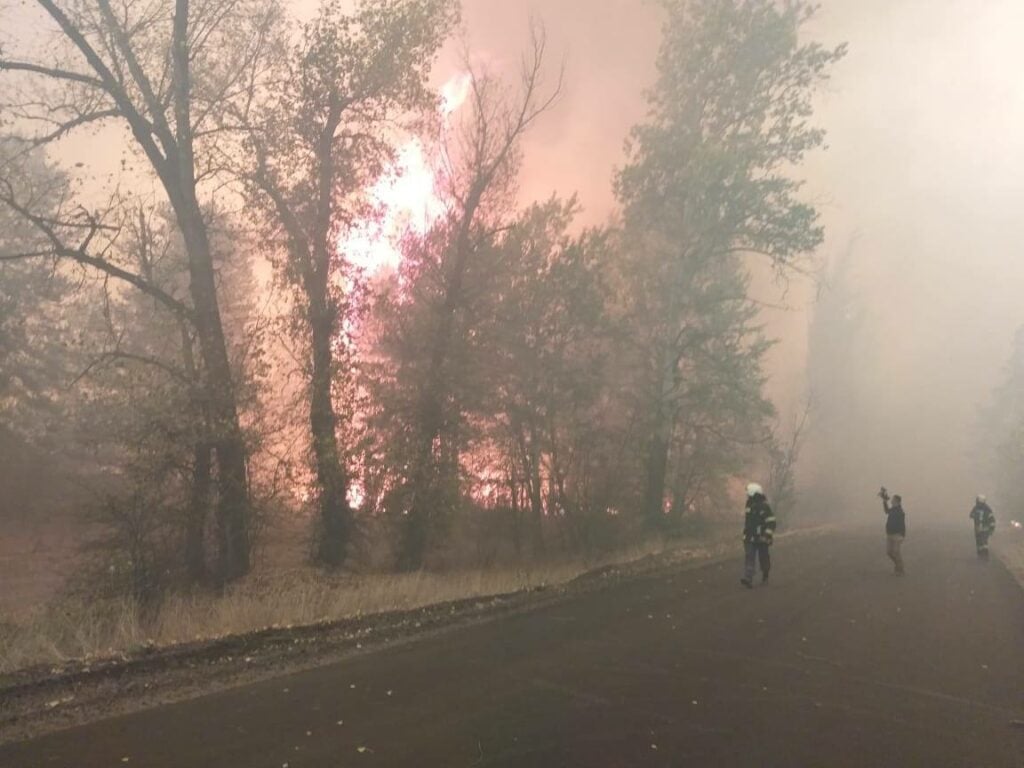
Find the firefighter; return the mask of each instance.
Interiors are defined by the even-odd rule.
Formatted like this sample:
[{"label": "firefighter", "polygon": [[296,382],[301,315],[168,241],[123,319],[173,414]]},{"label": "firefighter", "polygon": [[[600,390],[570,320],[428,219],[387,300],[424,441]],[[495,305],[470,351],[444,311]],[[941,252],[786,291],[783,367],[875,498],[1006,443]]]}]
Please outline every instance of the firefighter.
[{"label": "firefighter", "polygon": [[745,551],[745,559],[744,574],[740,582],[748,589],[752,588],[755,568],[755,560],[759,562],[762,575],[762,583],[768,583],[771,562],[769,549],[772,543],[776,526],[776,519],[760,485],[752,483],[747,486],[747,499],[743,535]]},{"label": "firefighter", "polygon": [[887,545],[887,555],[893,561],[896,575],[904,575],[904,567],[901,550],[902,544],[906,534],[905,512],[902,507],[902,500],[900,495],[896,494],[891,497],[891,504],[888,490],[883,487],[879,493],[887,519],[886,525]]},{"label": "firefighter", "polygon": [[985,495],[979,494],[976,498],[975,504],[969,515],[973,521],[978,559],[989,560],[989,539],[995,529],[995,520],[993,511],[987,503]]}]

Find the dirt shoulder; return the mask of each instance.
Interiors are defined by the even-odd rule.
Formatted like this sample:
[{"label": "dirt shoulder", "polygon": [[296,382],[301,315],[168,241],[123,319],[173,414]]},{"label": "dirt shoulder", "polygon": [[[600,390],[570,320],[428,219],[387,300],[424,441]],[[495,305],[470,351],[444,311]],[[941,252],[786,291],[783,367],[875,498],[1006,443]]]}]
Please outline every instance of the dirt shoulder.
[{"label": "dirt shoulder", "polygon": [[[19,740],[124,713],[183,700],[285,674],[329,664],[359,654],[514,613],[528,611],[632,579],[650,578],[736,556],[736,542],[728,541],[701,546],[687,546],[620,565],[607,566],[586,573],[562,585],[513,593],[445,602],[413,610],[379,613],[309,626],[265,630],[208,641],[185,644],[162,649],[148,648],[118,658],[33,668],[0,677],[0,743]],[[780,536],[782,540],[818,535],[828,528],[797,530]]]}]

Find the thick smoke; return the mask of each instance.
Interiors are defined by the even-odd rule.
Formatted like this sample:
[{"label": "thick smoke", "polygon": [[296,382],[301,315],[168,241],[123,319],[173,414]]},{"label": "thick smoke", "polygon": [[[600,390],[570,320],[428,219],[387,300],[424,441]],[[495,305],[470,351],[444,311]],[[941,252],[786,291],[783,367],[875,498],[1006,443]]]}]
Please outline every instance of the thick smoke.
[{"label": "thick smoke", "polygon": [[[861,317],[857,338],[819,339],[817,343],[836,346],[844,362],[842,387],[810,393],[819,410],[805,451],[803,473],[809,505],[873,514],[875,487],[883,482],[902,491],[912,515],[961,515],[986,482],[976,462],[978,414],[998,382],[1024,311],[1019,295],[1024,273],[1018,245],[1022,238],[1020,169],[1024,160],[1024,95],[1018,80],[1024,58],[1014,34],[1024,23],[1024,8],[1009,0],[979,4],[966,0],[925,3],[908,0],[832,0],[824,4],[810,31],[826,43],[850,42],[850,52],[820,102],[820,121],[829,132],[829,150],[810,159],[807,195],[821,205],[828,236],[813,277],[779,286],[759,270],[759,297],[785,310],[765,310],[767,329],[781,341],[773,352],[770,389],[785,425],[808,395],[808,330],[819,295],[825,312],[833,281],[841,274]],[[513,71],[531,16],[544,20],[555,54],[566,60],[566,96],[529,142],[523,197],[534,198],[558,190],[579,190],[591,221],[599,221],[613,208],[609,182],[629,126],[643,115],[642,89],[651,82],[659,25],[657,4],[625,0],[499,3],[473,0],[466,5],[466,25],[471,41]],[[845,411],[845,431],[835,432],[827,407]]]},{"label": "thick smoke", "polygon": [[[810,392],[819,408],[844,408],[852,425],[847,433],[822,434],[831,416],[817,412],[801,471],[818,504],[832,492],[837,507],[875,511],[873,492],[881,482],[903,492],[910,514],[960,514],[987,482],[977,468],[978,414],[999,382],[1015,331],[1024,321],[1019,285],[1024,284],[1021,172],[1024,162],[1024,94],[1019,78],[1024,60],[1017,33],[1024,23],[1024,8],[1017,1],[826,0],[809,31],[827,45],[847,41],[851,49],[819,103],[819,121],[829,132],[829,150],[809,158],[807,195],[822,208],[828,238],[809,277],[779,287],[766,270],[758,270],[758,297],[785,310],[765,310],[768,332],[780,340],[772,355],[770,391],[786,424],[808,394],[808,333],[817,296],[827,295],[836,273],[848,274],[862,320],[860,338],[819,341],[861,350],[846,370],[843,390]],[[601,224],[614,210],[611,180],[630,127],[644,117],[643,90],[651,84],[660,24],[659,4],[642,0],[466,0],[463,45],[512,78],[516,74],[532,20],[543,21],[550,43],[550,81],[555,82],[564,61],[565,81],[561,102],[528,137],[520,196],[524,202],[578,191],[586,223]],[[439,79],[458,71],[458,44],[450,46]],[[19,15],[6,8],[9,35],[19,36]],[[312,8],[311,0],[296,0],[296,7]],[[850,261],[837,271],[839,257]]]}]

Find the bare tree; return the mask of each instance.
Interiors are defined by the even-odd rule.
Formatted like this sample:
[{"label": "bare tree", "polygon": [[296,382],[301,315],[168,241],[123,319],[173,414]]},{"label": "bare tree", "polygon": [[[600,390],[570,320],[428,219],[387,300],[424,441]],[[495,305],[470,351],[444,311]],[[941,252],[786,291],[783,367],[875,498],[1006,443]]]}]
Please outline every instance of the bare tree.
[{"label": "bare tree", "polygon": [[767,488],[775,510],[784,520],[787,513],[791,511],[797,500],[796,468],[807,434],[807,429],[813,408],[813,398],[808,396],[787,434],[780,434],[781,430],[777,426],[769,443],[769,472]]}]

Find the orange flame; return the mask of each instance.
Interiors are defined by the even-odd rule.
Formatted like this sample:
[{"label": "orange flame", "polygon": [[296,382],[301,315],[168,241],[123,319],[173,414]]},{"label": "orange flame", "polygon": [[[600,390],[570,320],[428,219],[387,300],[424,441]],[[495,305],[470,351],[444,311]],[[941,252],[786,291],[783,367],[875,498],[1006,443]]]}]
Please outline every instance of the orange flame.
[{"label": "orange flame", "polygon": [[[369,192],[370,200],[381,213],[378,217],[360,223],[346,234],[339,246],[350,263],[371,275],[385,269],[396,269],[401,261],[400,239],[407,233],[423,234],[444,214],[445,204],[437,190],[437,171],[432,162],[428,150],[420,138],[414,136],[398,150],[395,161]],[[439,112],[444,130],[448,128],[453,116],[468,98],[471,82],[470,74],[460,73],[449,79],[440,89]]]}]

